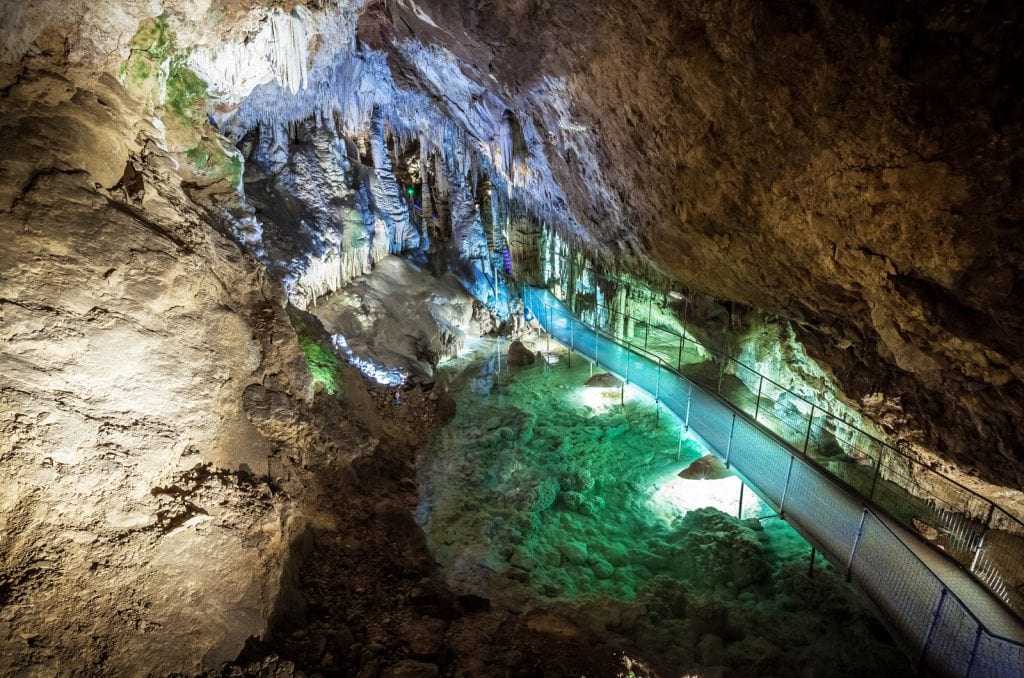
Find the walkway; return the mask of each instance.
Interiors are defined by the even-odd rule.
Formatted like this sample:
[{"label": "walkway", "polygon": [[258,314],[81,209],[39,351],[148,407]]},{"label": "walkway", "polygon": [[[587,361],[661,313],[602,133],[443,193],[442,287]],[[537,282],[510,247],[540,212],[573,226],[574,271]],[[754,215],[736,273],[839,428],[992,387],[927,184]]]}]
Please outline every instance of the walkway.
[{"label": "walkway", "polygon": [[835,480],[813,462],[718,397],[695,385],[657,356],[646,357],[576,319],[565,306],[546,290],[523,288],[524,303],[551,336],[653,395],[707,442],[710,447],[748,481],[752,489],[811,540],[864,591],[883,614],[891,629],[911,655],[919,658],[923,674],[962,677],[1024,678],[1024,624],[979,582],[949,558]]}]

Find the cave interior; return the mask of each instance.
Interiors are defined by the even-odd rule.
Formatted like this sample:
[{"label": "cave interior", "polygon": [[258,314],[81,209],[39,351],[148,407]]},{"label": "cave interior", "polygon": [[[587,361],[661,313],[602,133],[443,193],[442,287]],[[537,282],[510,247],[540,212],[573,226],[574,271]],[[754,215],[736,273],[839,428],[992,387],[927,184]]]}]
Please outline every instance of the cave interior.
[{"label": "cave interior", "polygon": [[[150,0],[32,0],[0,6],[0,468],[0,675],[447,676],[1024,676],[1024,79],[1024,5],[993,0],[738,0],[680,3],[667,0]],[[847,557],[729,457],[737,416],[790,455],[783,502],[796,458],[903,536],[924,571],[951,571],[983,599],[953,628],[948,609],[963,597],[946,579],[935,607],[904,614],[853,565],[864,517]],[[726,443],[690,421],[693,392],[733,413]],[[614,345],[659,376],[654,390],[608,355]],[[679,407],[661,389],[686,383]]]}]

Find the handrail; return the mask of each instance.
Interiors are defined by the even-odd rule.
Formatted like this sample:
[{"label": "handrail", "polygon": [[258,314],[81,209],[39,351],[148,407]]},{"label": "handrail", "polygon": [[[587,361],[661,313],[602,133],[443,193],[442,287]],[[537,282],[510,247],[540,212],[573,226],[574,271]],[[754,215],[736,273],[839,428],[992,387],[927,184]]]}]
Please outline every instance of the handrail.
[{"label": "handrail", "polygon": [[[720,356],[753,373],[784,392],[820,411],[825,417],[841,421],[843,425],[912,463],[923,468],[928,473],[939,476],[974,496],[1002,511],[1009,518],[1016,522],[1024,529],[1024,521],[998,504],[945,474],[935,471],[920,461],[912,457],[887,441],[881,439],[844,419],[824,410],[819,404],[782,385],[750,366],[731,356],[728,352],[708,346],[696,339],[686,337],[686,321],[683,321],[683,335],[670,328],[650,325],[648,320],[629,314],[625,314],[601,304],[595,304],[595,308],[600,309],[615,316],[617,314],[669,334],[677,338],[694,343],[705,351]],[[622,282],[598,271],[591,266],[584,264],[581,268],[593,276],[618,285]],[[561,252],[554,252],[553,255],[564,262],[568,262],[574,266],[572,259]]]},{"label": "handrail", "polygon": [[[1024,521],[999,504],[947,475],[937,471],[903,451],[846,420],[827,411],[817,403],[780,384],[725,352],[708,346],[695,339],[687,337],[685,322],[682,335],[671,328],[652,325],[649,320],[631,314],[623,313],[600,303],[595,303],[593,308],[606,314],[613,320],[618,316],[642,323],[647,327],[646,341],[651,328],[680,340],[680,360],[686,343],[689,342],[758,376],[761,386],[765,382],[812,408],[806,422],[808,429],[807,441],[817,411],[829,422],[834,422],[851,431],[850,440],[839,440],[851,448],[873,459],[878,475],[883,469],[882,457],[890,453],[910,464],[926,476],[938,479],[966,495],[966,511],[942,499],[937,499],[953,511],[968,516],[972,521],[983,517],[983,523],[980,527],[986,534],[992,527],[992,522],[997,510],[1002,518],[1009,520],[1016,529],[1020,536],[1024,536]],[[592,267],[584,265],[583,269],[593,276],[615,284],[623,283],[598,272]],[[572,267],[577,266],[572,259],[557,251],[554,255],[564,263],[568,261]],[[880,450],[876,459],[863,445],[877,445]],[[1024,614],[1024,592],[1018,592],[1022,599],[1017,604],[1019,614]],[[885,464],[890,478],[895,474],[895,469]],[[853,439],[861,436],[867,439],[865,444]],[[968,510],[980,502],[977,511]],[[974,562],[963,562],[968,566],[973,566]],[[797,409],[802,421],[804,415]],[[819,427],[819,434],[824,426]],[[957,526],[962,531],[964,526]],[[833,429],[832,436],[836,437]],[[909,492],[909,488],[902,488]]]},{"label": "handrail", "polygon": [[[863,514],[859,530],[850,553],[847,569],[848,575],[854,570],[860,537],[865,528],[865,519],[870,515],[874,522],[870,524],[875,527],[880,526],[910,555],[920,571],[927,572],[933,584],[938,586],[938,601],[931,613],[932,617],[925,638],[911,638],[912,643],[920,640],[919,664],[954,675],[972,676],[1004,675],[1005,666],[1014,667],[1019,664],[1019,673],[1013,675],[1024,676],[1024,645],[1019,641],[991,631],[985,623],[977,616],[957,593],[949,588],[906,542],[904,538],[894,532],[886,522],[869,506],[863,505]],[[961,674],[951,669],[953,659],[947,658],[949,665],[934,666],[944,646],[939,648],[935,634],[952,633],[944,627],[957,621],[955,615],[961,613],[966,615],[976,627],[972,648],[966,661],[967,665]],[[567,313],[570,325],[570,340],[572,336],[572,324],[574,320],[594,333],[596,337],[602,337],[639,358],[645,358],[650,362],[655,362],[658,370],[658,383],[660,388],[660,371],[663,367],[691,388],[695,385],[700,391],[732,412],[734,419],[739,414],[750,425],[747,413],[735,407],[731,402],[687,377],[660,356],[645,349],[639,349],[628,342],[624,345],[621,340],[597,327],[591,326]],[[791,462],[797,462],[826,479],[852,499],[862,500],[862,496],[852,487],[845,483],[835,484],[835,477],[817,462],[796,450],[784,439],[777,436],[754,419],[755,430],[773,440],[778,447],[789,456]],[[993,668],[987,664],[975,671],[979,650],[979,645],[983,637],[1004,643],[1009,647],[1005,656],[1016,653],[1017,660],[1012,659],[995,673],[988,671]],[[782,503],[785,504],[792,474],[791,465],[782,494]],[[952,599],[958,607],[946,613],[947,599]],[[857,574],[854,578],[858,579],[864,589],[869,578]],[[551,307],[546,301],[542,301],[544,307],[549,310],[549,325]],[[998,661],[998,658],[988,657],[986,661]],[[732,432],[730,431],[730,449],[732,444]],[[781,514],[783,506],[776,506]],[[626,368],[628,373],[629,362],[627,357]],[[642,354],[653,356],[654,361]],[[767,499],[762,491],[757,492]],[[936,630],[941,621],[943,626]],[[693,396],[690,390],[688,400]],[[882,607],[883,601],[876,601]],[[525,301],[527,294],[522,294]],[[769,500],[770,505],[776,504]],[[753,489],[759,489],[752,484]]]}]

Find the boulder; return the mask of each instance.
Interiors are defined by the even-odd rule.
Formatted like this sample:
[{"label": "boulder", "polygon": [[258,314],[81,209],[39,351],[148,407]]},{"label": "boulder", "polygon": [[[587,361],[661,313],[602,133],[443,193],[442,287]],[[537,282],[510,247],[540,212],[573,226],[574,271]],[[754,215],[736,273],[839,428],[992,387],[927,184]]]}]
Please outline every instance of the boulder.
[{"label": "boulder", "polygon": [[526,348],[522,341],[516,340],[510,346],[507,355],[507,361],[509,366],[514,367],[525,367],[533,365],[536,359],[536,354]]},{"label": "boulder", "polygon": [[605,388],[618,388],[622,386],[623,381],[611,374],[606,372],[593,375],[585,383],[586,387]]},{"label": "boulder", "polygon": [[731,471],[725,467],[724,463],[716,456],[712,454],[708,454],[699,458],[677,474],[681,478],[693,480],[713,480],[722,479],[732,475]]},{"label": "boulder", "polygon": [[569,541],[560,545],[559,549],[564,558],[569,562],[575,565],[582,565],[586,563],[588,559],[588,549],[586,544],[578,541]]}]

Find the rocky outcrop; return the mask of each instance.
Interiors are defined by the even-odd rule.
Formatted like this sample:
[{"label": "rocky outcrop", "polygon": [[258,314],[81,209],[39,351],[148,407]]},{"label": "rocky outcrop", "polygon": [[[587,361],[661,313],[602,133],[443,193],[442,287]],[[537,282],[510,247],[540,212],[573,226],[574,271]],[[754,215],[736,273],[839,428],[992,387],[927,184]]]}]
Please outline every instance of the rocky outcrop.
[{"label": "rocky outcrop", "polygon": [[535,353],[526,348],[524,344],[520,341],[516,340],[510,344],[507,354],[507,360],[509,365],[513,367],[525,367],[533,365],[536,361],[536,357]]},{"label": "rocky outcrop", "polygon": [[292,409],[302,409],[312,394],[308,371],[283,311],[283,293],[228,239],[216,231],[184,193],[172,159],[160,149],[160,130],[140,117],[113,78],[78,79],[25,68],[3,94],[4,192],[0,212],[0,460],[6,484],[0,499],[0,585],[5,603],[0,618],[0,673],[14,673],[31,666],[45,674],[76,670],[110,674],[194,672],[235,657],[249,636],[262,634],[278,595],[294,537],[302,531],[302,515],[273,488],[268,465],[277,448],[252,425],[243,409],[245,389],[263,384],[279,392]]}]

